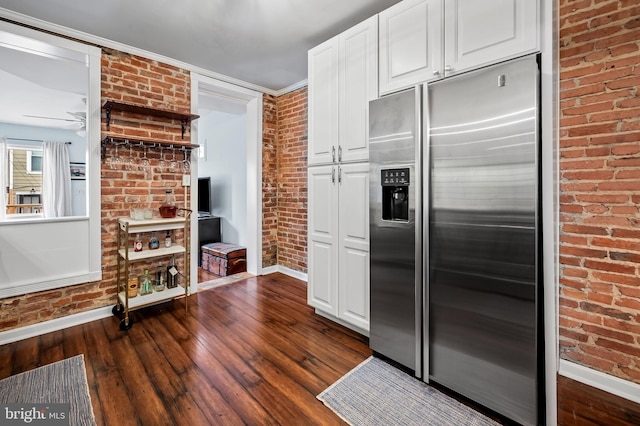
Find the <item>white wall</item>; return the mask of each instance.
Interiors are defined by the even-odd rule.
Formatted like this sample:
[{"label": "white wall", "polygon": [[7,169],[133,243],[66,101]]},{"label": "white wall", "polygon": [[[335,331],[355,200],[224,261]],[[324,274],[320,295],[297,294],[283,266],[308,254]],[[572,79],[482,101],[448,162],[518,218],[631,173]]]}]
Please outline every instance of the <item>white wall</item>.
[{"label": "white wall", "polygon": [[216,111],[205,114],[199,111],[201,116],[198,120],[198,143],[206,145],[204,159],[199,159],[198,166],[198,177],[211,177],[212,215],[221,217],[221,232],[223,242],[247,246],[247,232],[246,228],[247,218],[247,119],[246,114],[232,114]]}]

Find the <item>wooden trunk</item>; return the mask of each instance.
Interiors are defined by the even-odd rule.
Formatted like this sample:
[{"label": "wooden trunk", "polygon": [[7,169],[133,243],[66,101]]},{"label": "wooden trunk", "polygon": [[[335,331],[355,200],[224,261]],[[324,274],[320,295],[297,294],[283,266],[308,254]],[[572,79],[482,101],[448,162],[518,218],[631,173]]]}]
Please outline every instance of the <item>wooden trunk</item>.
[{"label": "wooden trunk", "polygon": [[202,246],[202,258],[201,260],[202,268],[210,272],[219,276],[226,276],[246,271],[246,248],[226,243],[210,243]]}]

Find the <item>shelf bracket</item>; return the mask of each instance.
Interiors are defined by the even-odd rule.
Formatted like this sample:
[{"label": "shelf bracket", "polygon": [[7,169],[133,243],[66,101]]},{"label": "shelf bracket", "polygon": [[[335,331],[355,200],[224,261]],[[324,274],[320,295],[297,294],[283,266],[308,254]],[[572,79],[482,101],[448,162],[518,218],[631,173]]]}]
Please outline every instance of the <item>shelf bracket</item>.
[{"label": "shelf bracket", "polygon": [[102,139],[101,144],[101,160],[104,165],[106,158],[106,156],[107,142],[109,138],[106,137]]},{"label": "shelf bracket", "polygon": [[181,123],[181,128],[182,134],[181,132],[182,139],[184,139],[185,133],[187,129],[188,118],[182,118]]},{"label": "shelf bracket", "polygon": [[109,131],[110,129],[110,122],[111,118],[112,106],[111,104],[107,104],[105,108],[106,112],[106,130]]}]

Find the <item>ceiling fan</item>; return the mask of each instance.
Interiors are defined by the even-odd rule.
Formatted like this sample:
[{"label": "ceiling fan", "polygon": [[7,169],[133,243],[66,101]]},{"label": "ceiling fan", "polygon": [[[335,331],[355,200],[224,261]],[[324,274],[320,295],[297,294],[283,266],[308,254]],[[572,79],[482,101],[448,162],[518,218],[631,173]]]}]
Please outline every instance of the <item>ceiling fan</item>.
[{"label": "ceiling fan", "polygon": [[81,111],[73,112],[67,111],[67,114],[71,115],[74,118],[63,118],[46,116],[26,115],[26,114],[22,116],[26,117],[40,119],[52,120],[65,121],[71,123],[68,128],[76,129],[76,134],[83,137],[86,133],[86,112]]}]

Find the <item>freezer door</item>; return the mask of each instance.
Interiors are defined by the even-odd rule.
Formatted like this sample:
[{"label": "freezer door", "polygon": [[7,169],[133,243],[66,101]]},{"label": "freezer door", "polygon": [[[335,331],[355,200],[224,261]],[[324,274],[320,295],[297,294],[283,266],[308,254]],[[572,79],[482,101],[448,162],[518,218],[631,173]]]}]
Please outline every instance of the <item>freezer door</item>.
[{"label": "freezer door", "polygon": [[429,155],[430,159],[429,186],[428,310],[429,314],[429,374],[431,379],[522,424],[537,424],[537,357],[543,355],[537,343],[538,231],[538,68],[536,57],[532,56],[434,84],[429,87]]},{"label": "freezer door", "polygon": [[[421,297],[421,268],[420,239],[416,237],[421,231],[421,178],[419,162],[420,118],[420,87],[370,102],[369,132],[370,201],[370,347],[377,353],[385,356],[413,370],[421,378]],[[383,208],[383,199],[392,204]]]}]

